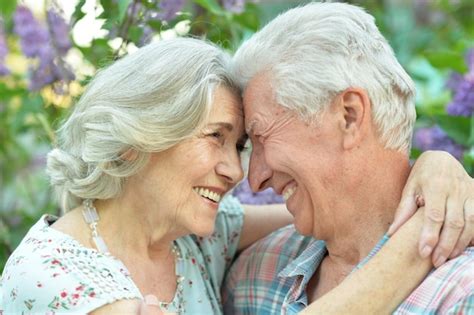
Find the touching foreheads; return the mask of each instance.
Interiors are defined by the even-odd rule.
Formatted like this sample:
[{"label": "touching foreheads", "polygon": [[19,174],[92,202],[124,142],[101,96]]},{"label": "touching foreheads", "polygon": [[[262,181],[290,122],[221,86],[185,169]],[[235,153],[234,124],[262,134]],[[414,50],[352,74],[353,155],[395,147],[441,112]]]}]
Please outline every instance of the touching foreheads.
[{"label": "touching foreheads", "polygon": [[273,93],[278,104],[298,113],[303,120],[314,120],[328,107],[335,96],[350,87],[358,87],[366,90],[372,103],[372,116],[381,141],[386,148],[408,153],[409,151],[416,114],[414,104],[415,90],[413,81],[398,62],[391,48],[376,26],[373,17],[357,6],[340,3],[313,3],[287,11],[278,16],[241,46],[234,56],[234,72],[243,90],[252,78],[262,73],[268,74]]}]

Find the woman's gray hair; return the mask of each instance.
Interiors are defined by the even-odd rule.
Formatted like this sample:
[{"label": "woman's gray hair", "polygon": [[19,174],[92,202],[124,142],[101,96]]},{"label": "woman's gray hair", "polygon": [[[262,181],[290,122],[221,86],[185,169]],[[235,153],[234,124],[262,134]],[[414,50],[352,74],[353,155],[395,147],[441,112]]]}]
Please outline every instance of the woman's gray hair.
[{"label": "woman's gray hair", "polygon": [[[220,85],[237,90],[237,85],[230,73],[231,57],[217,47],[204,41],[190,38],[178,38],[153,43],[99,71],[75,106],[71,114],[58,131],[58,146],[48,154],[47,170],[63,211],[67,211],[77,206],[85,199],[106,199],[117,197],[120,193],[125,179],[139,171],[147,162],[151,152],[161,152],[194,135],[208,116],[212,102],[212,97],[216,87]],[[133,158],[123,158],[130,152]]]},{"label": "woman's gray hair", "polygon": [[374,122],[378,129],[379,138],[386,148],[398,150],[405,153],[409,152],[413,129],[416,116],[414,102],[415,92],[414,83],[398,62],[390,46],[375,25],[374,18],[359,7],[342,3],[312,3],[286,12],[274,19],[239,48],[234,57],[234,72],[240,80],[240,85],[243,90],[250,80],[258,74],[268,73],[276,101],[282,106],[294,111],[305,121],[317,120],[319,116],[330,104],[334,97],[349,87],[360,87],[367,91],[372,104],[372,113]]}]

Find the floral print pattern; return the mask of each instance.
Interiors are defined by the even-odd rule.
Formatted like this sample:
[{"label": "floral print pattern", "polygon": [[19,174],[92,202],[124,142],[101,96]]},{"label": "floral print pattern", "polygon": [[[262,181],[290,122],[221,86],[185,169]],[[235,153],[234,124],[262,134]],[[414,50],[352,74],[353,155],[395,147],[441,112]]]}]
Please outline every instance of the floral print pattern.
[{"label": "floral print pattern", "polygon": [[[87,313],[104,305],[123,299],[142,299],[143,295],[133,281],[126,267],[118,259],[83,246],[69,236],[49,227],[54,218],[45,214],[30,230],[8,261],[0,281],[0,315],[14,313],[39,313],[43,314],[68,313]],[[216,221],[215,233],[205,239],[191,235],[175,240],[183,259],[179,274],[182,276],[182,290],[169,305],[168,311],[183,314],[222,314],[220,288],[225,272],[236,253],[243,221],[243,208],[235,197],[229,196],[222,200]]]}]

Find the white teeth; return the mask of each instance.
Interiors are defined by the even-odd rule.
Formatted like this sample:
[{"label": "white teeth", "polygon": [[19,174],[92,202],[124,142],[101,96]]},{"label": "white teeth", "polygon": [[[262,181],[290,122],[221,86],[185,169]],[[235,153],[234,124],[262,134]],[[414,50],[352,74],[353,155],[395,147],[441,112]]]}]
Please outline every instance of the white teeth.
[{"label": "white teeth", "polygon": [[289,188],[285,191],[283,193],[283,197],[284,201],[287,201],[295,191],[296,189],[296,187],[293,187]]},{"label": "white teeth", "polygon": [[218,203],[221,199],[221,195],[215,192],[209,190],[205,188],[196,188],[197,187],[193,188],[193,190],[203,197],[210,199]]}]

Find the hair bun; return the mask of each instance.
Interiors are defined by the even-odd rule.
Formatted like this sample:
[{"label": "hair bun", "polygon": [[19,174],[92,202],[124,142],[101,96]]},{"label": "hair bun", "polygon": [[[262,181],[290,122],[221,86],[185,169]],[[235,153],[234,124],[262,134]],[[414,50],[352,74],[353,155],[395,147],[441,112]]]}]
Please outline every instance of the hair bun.
[{"label": "hair bun", "polygon": [[50,182],[54,189],[63,209],[69,209],[74,206],[77,206],[81,199],[81,198],[71,193],[71,189],[74,189],[76,179],[84,178],[86,170],[86,164],[82,159],[78,158],[67,152],[59,148],[55,148],[47,154],[47,162],[46,173],[50,178]]},{"label": "hair bun", "polygon": [[50,176],[52,185],[66,185],[71,182],[75,179],[80,178],[84,174],[85,166],[85,162],[81,159],[74,156],[58,148],[55,148],[48,154],[47,159],[47,174]]}]

